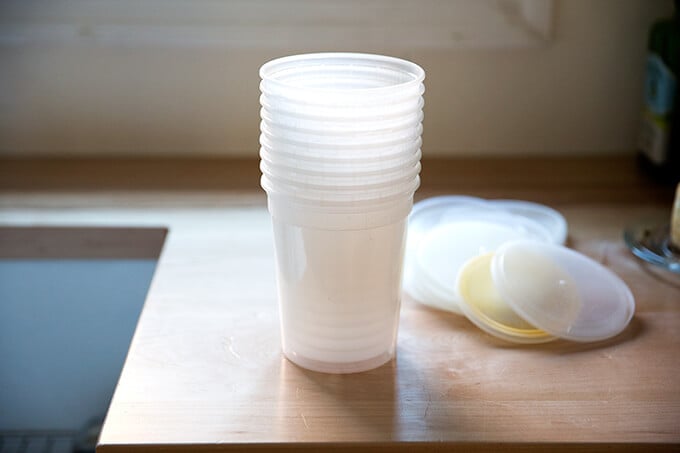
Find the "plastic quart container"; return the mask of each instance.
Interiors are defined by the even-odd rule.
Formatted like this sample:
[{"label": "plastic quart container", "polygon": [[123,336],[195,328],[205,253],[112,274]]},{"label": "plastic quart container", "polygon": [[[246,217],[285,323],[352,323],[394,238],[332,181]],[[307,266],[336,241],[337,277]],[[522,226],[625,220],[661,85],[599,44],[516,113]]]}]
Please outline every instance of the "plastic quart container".
[{"label": "plastic quart container", "polygon": [[419,183],[423,111],[424,71],[413,63],[386,56],[348,53],[324,53],[284,57],[267,63],[260,69],[261,107],[261,185],[266,192],[273,225],[283,354],[292,362],[310,370],[332,373],[354,373],[376,368],[395,357],[407,221]]}]

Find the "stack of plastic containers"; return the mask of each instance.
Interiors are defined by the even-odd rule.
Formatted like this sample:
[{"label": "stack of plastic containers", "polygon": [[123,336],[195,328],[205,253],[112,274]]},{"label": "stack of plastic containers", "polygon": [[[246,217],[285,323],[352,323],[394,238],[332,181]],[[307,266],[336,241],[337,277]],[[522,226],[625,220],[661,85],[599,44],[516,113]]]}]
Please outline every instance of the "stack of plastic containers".
[{"label": "stack of plastic containers", "polygon": [[413,63],[390,57],[362,54],[327,53],[290,56],[268,62],[261,69],[261,183],[268,195],[268,205],[273,221],[276,252],[283,353],[294,363],[313,370],[338,373],[363,371],[383,364],[394,356],[399,313],[402,267],[407,218],[419,183],[424,71]]}]

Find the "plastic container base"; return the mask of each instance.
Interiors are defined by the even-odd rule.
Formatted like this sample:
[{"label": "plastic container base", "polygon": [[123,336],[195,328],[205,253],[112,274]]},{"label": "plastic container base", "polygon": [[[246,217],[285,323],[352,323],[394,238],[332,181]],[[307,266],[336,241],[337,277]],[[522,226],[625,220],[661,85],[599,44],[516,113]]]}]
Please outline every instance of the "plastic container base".
[{"label": "plastic container base", "polygon": [[336,374],[347,374],[365,372],[379,367],[387,363],[395,357],[394,351],[382,353],[375,357],[359,361],[342,363],[343,362],[328,362],[312,359],[299,355],[292,351],[287,351],[284,347],[283,354],[288,360],[294,364],[305,369],[316,372]]}]

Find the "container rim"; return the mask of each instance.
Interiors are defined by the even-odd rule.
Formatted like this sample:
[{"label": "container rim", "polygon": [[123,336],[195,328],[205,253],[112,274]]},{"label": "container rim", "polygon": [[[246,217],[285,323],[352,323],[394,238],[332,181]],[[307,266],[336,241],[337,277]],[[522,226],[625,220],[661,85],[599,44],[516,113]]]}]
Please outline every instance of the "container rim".
[{"label": "container rim", "polygon": [[[262,80],[273,86],[293,91],[303,91],[308,93],[327,94],[347,94],[376,95],[398,93],[421,84],[425,77],[425,71],[418,65],[409,61],[394,57],[376,54],[345,52],[323,52],[292,55],[278,58],[270,61],[261,66],[259,73]],[[298,67],[303,67],[340,65],[345,63],[349,67],[372,67],[401,73],[408,77],[407,81],[377,87],[359,88],[334,88],[306,87],[294,83],[278,80],[275,75],[283,70]]]},{"label": "container rim", "polygon": [[422,147],[422,136],[411,139],[397,140],[383,144],[368,145],[359,143],[346,146],[337,146],[299,141],[293,141],[262,132],[259,138],[260,146],[266,148],[269,152],[284,153],[297,159],[304,159],[312,161],[322,160],[329,161],[344,159],[358,159],[362,161],[381,161],[387,157],[394,157],[414,152]]},{"label": "container rim", "polygon": [[[338,106],[334,107],[326,106],[315,106],[308,103],[300,103],[273,95],[262,93],[259,100],[261,107],[273,113],[284,114],[290,117],[308,119],[313,119],[324,118],[330,121],[343,122],[352,122],[366,118],[372,118],[379,116],[386,118],[392,118],[401,116],[415,110],[424,110],[425,100],[421,94],[413,99],[387,106],[363,106],[359,108],[355,106]],[[278,101],[272,102],[277,97],[283,99]],[[418,102],[414,102],[416,98]]]},{"label": "container rim", "polygon": [[407,194],[413,194],[420,187],[420,178],[417,174],[410,184],[404,184],[397,189],[389,190],[375,190],[370,192],[356,193],[341,192],[336,194],[315,190],[302,190],[279,185],[263,174],[260,179],[260,185],[267,194],[275,194],[298,200],[298,202],[315,206],[342,206],[346,207],[353,206],[378,204],[402,197]]},{"label": "container rim", "polygon": [[338,176],[312,175],[291,171],[281,171],[277,168],[273,168],[265,162],[261,160],[260,169],[274,185],[304,190],[327,192],[346,191],[371,192],[394,187],[408,187],[415,177],[419,175],[421,170],[421,164],[418,160],[413,166],[404,168],[402,172],[395,172],[395,175],[387,174],[370,175],[366,176],[351,174],[347,176]]},{"label": "container rim", "polygon": [[298,159],[292,156],[282,155],[282,153],[275,153],[262,146],[259,153],[261,160],[266,161],[268,166],[278,167],[282,170],[317,175],[333,175],[344,176],[349,174],[366,175],[377,173],[395,173],[421,160],[422,152],[419,148],[416,152],[409,152],[395,158],[377,159],[367,161],[346,159],[324,160],[319,159],[312,161],[305,159]]}]

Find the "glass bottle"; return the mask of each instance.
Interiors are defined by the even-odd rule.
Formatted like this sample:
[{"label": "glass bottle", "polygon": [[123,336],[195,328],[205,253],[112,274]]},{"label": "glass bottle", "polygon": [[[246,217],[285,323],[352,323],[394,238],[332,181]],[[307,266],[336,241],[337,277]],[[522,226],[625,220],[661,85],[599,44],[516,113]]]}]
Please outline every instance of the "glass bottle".
[{"label": "glass bottle", "polygon": [[677,85],[680,66],[680,27],[679,6],[680,2],[676,0],[674,16],[654,23],[649,32],[642,125],[639,141],[640,160],[644,168],[658,181],[677,183],[680,179],[680,113],[680,106]]}]

